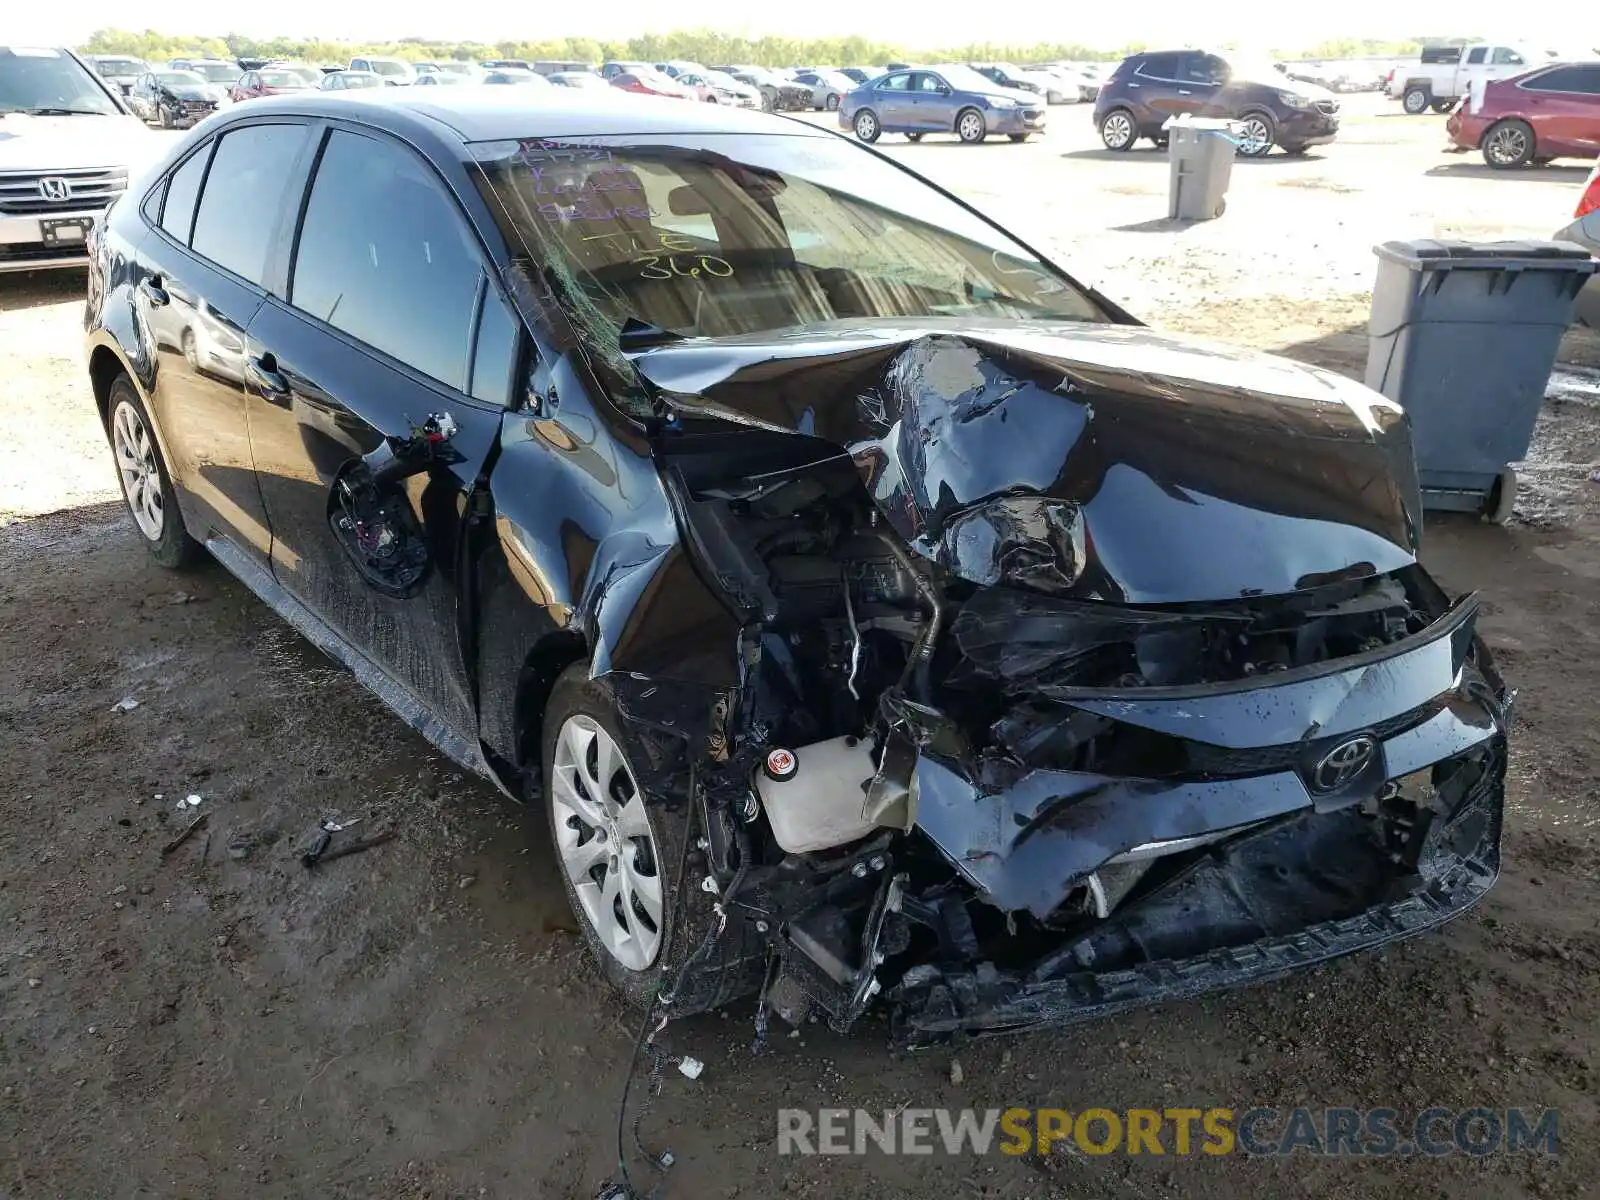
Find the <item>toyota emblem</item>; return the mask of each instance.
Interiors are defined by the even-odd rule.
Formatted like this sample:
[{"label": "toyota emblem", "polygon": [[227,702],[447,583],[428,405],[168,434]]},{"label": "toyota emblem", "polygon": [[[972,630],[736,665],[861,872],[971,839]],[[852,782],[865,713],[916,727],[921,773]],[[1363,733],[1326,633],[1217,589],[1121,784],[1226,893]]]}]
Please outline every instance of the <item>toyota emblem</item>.
[{"label": "toyota emblem", "polygon": [[1378,749],[1376,740],[1369,735],[1361,735],[1338,744],[1316,763],[1311,774],[1311,785],[1319,794],[1335,791],[1360,775],[1372,761]]},{"label": "toyota emblem", "polygon": [[40,179],[37,186],[40,195],[44,200],[54,202],[65,202],[71,197],[71,184],[65,177],[49,176]]}]

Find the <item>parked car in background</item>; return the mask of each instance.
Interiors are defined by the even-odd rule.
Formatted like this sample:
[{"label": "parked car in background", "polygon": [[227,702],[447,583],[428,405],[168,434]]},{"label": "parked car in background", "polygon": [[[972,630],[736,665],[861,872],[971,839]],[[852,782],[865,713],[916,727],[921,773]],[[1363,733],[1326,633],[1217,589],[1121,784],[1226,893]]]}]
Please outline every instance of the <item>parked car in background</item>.
[{"label": "parked car in background", "polygon": [[839,74],[846,76],[857,86],[867,83],[883,73],[881,69],[868,67],[847,67],[839,69]]},{"label": "parked car in background", "polygon": [[574,89],[605,88],[610,86],[607,81],[594,72],[585,70],[556,72],[544,76],[552,85]]},{"label": "parked car in background", "polygon": [[416,72],[410,63],[399,58],[372,56],[358,56],[351,59],[348,69],[352,71],[365,72],[377,75],[386,85],[405,86],[414,83],[416,79]]},{"label": "parked car in background", "polygon": [[706,101],[758,109],[762,107],[761,97],[757,89],[742,83],[723,72],[705,70],[701,72],[684,71],[675,78],[679,85],[693,90],[702,101]]},{"label": "parked car in background", "polygon": [[160,156],[164,140],[149,132],[131,109],[120,88],[65,48],[0,46],[0,272],[81,266],[86,260],[86,240],[99,214],[127,188],[130,177]]},{"label": "parked car in background", "polygon": [[541,88],[551,86],[548,79],[529,70],[497,69],[485,73],[481,82],[487,85],[531,86]]},{"label": "parked car in background", "polygon": [[1007,89],[963,64],[943,64],[911,71],[894,71],[847,94],[839,109],[840,127],[852,130],[861,141],[875,142],[882,132],[899,132],[915,142],[930,132],[952,132],[965,143],[980,143],[990,134],[1002,134],[1019,143],[1045,128],[1046,116],[1044,97]]},{"label": "parked car in background", "polygon": [[1100,88],[1100,81],[1075,68],[1056,64],[1042,64],[1029,69],[1035,74],[1046,76],[1054,81],[1055,87],[1050,95],[1060,94],[1060,99],[1051,101],[1057,103],[1080,103],[1091,102],[1097,98]]},{"label": "parked car in background", "polygon": [[86,55],[82,58],[103,78],[116,85],[126,94],[140,75],[151,71],[151,66],[143,60],[135,57],[112,55]]},{"label": "parked car in background", "polygon": [[290,93],[309,89],[310,85],[299,73],[281,68],[266,67],[258,70],[247,71],[231,89],[229,99],[235,102],[260,98],[264,96]]},{"label": "parked car in background", "polygon": [[[110,210],[94,246],[83,314],[87,382],[137,541],[163,569],[214,559],[452,760],[527,804],[548,830],[536,862],[563,890],[598,973],[626,1004],[677,1019],[764,992],[785,1022],[846,1033],[864,1017],[902,1042],[1019,1033],[1269,979],[1431,931],[1483,900],[1499,874],[1512,696],[1476,628],[1481,599],[1448,594],[1417,559],[1421,514],[1407,414],[1338,373],[1147,327],[970,206],[828,130],[718,106],[573,103],[530,111],[457,91],[265,100],[207,123]],[[213,325],[220,371],[181,340],[201,320]],[[284,742],[286,769],[308,770],[322,748]],[[150,633],[179,637],[183,618],[164,605]],[[1263,1006],[1254,999],[1223,1017],[1247,1031]],[[183,732],[156,712],[149,737]]]},{"label": "parked car in background", "polygon": [[594,74],[595,70],[592,64],[575,61],[541,60],[533,63],[532,68],[534,72],[548,77],[557,74],[574,74],[583,73]]},{"label": "parked car in background", "polygon": [[1457,107],[1446,123],[1447,136],[1461,148],[1478,150],[1491,168],[1508,169],[1545,164],[1559,157],[1595,158],[1600,155],[1600,62],[1574,62],[1543,67],[1522,75],[1483,84],[1481,96]]},{"label": "parked car in background", "polygon": [[475,81],[481,73],[480,68],[471,62],[456,60],[441,60],[435,64],[439,74],[450,76],[463,81]]},{"label": "parked car in background", "polygon": [[1276,144],[1292,155],[1302,153],[1309,147],[1333,142],[1338,134],[1340,103],[1330,92],[1310,84],[1293,82],[1269,64],[1235,63],[1219,55],[1199,50],[1138,53],[1126,58],[1100,92],[1095,104],[1094,119],[1106,148],[1126,152],[1142,137],[1161,145],[1167,141],[1166,121],[1185,114],[1236,120],[1240,127],[1239,155],[1264,158]]},{"label": "parked car in background", "polygon": [[230,101],[229,91],[221,84],[207,82],[198,72],[184,70],[149,71],[137,79],[127,97],[130,107],[145,120],[165,128],[185,128],[203,119]]},{"label": "parked car in background", "polygon": [[757,90],[762,108],[768,111],[796,111],[809,108],[812,94],[811,89],[762,66],[728,67],[728,74],[736,80]]},{"label": "parked car in background", "polygon": [[286,71],[296,74],[309,86],[314,88],[319,86],[326,72],[321,68],[307,64],[281,61],[274,61],[264,64],[261,69],[267,68]]},{"label": "parked car in background", "polygon": [[1400,99],[1405,112],[1415,115],[1431,109],[1437,113],[1445,112],[1466,96],[1474,83],[1481,84],[1526,73],[1530,68],[1552,62],[1555,52],[1508,44],[1479,43],[1464,47],[1426,47],[1420,53],[1418,61],[1391,76],[1389,90],[1390,97]]},{"label": "parked car in background", "polygon": [[648,67],[641,67],[634,70],[618,72],[612,75],[608,82],[613,87],[630,93],[684,99],[699,99],[699,94],[663,73]]},{"label": "parked car in background", "polygon": [[200,75],[207,83],[224,85],[225,89],[232,86],[244,72],[235,62],[219,59],[189,58],[172,59],[167,66],[169,70],[189,71]]},{"label": "parked car in background", "polygon": [[1047,103],[1058,104],[1077,101],[1076,90],[1047,74],[1026,70],[1009,63],[971,63],[970,66],[980,74],[1005,88],[1040,95]]},{"label": "parked car in background", "polygon": [[481,61],[478,65],[482,70],[512,70],[529,71],[533,70],[533,65],[529,60],[500,58]]},{"label": "parked car in background", "polygon": [[634,73],[641,70],[655,71],[653,65],[648,63],[619,60],[611,60],[602,64],[599,70],[600,75],[608,80],[621,73]]},{"label": "parked car in background", "polygon": [[425,87],[458,86],[468,86],[474,84],[479,81],[471,77],[452,73],[440,72],[420,73],[414,86]]},{"label": "parked car in background", "polygon": [[703,74],[706,68],[701,64],[685,60],[671,60],[652,64],[655,70],[674,79],[685,73]]},{"label": "parked car in background", "polygon": [[795,82],[809,89],[809,107],[815,110],[836,111],[845,95],[860,85],[849,77],[837,72],[825,72],[803,71],[794,77]]},{"label": "parked car in background", "polygon": [[[1574,243],[1584,248],[1594,257],[1600,257],[1600,161],[1597,161],[1584,186],[1575,209],[1573,223],[1554,235],[1556,240]],[[1590,278],[1577,300],[1574,319],[1576,323],[1600,331],[1600,274]]]},{"label": "parked car in background", "polygon": [[387,86],[385,79],[373,72],[345,69],[325,75],[319,90],[333,91],[352,90],[361,90]]}]

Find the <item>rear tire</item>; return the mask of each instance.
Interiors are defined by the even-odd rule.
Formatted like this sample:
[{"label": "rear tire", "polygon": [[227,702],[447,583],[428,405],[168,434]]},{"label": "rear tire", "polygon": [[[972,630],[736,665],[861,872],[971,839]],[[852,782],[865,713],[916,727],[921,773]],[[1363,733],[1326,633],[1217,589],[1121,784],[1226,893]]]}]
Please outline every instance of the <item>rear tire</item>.
[{"label": "rear tire", "polygon": [[162,566],[172,570],[185,570],[203,560],[203,547],[187,532],[171,480],[145,406],[127,374],[119,374],[108,389],[106,427],[122,492],[135,528],[151,557]]},{"label": "rear tire", "polygon": [[826,97],[825,106],[826,110],[831,112],[838,110],[840,103],[840,96],[831,94]]},{"label": "rear tire", "polygon": [[1486,164],[1493,169],[1500,170],[1519,169],[1533,160],[1536,148],[1535,135],[1531,126],[1521,120],[1509,119],[1496,123],[1484,134],[1481,144],[1481,154]]},{"label": "rear tire", "polygon": [[1107,149],[1119,153],[1129,151],[1138,137],[1137,125],[1131,112],[1123,108],[1115,108],[1110,110],[1101,118],[1099,130],[1103,143]]},{"label": "rear tire", "polygon": [[877,141],[882,132],[881,125],[875,113],[869,109],[861,109],[855,115],[851,124],[858,139],[866,143],[872,143]]},{"label": "rear tire", "polygon": [[1403,93],[1402,102],[1403,111],[1411,115],[1420,115],[1425,112],[1432,102],[1431,94],[1427,89],[1419,87],[1410,87]]}]

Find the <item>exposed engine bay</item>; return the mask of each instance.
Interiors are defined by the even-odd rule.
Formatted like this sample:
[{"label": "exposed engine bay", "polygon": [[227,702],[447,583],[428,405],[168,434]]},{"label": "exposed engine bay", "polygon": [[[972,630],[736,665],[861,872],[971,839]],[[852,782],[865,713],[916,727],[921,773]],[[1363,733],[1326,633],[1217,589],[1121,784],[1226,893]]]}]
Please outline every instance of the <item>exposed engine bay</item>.
[{"label": "exposed engine bay", "polygon": [[[693,771],[665,786],[692,794],[706,859],[702,890],[717,897],[705,954],[673,999],[686,1012],[759,991],[762,1011],[847,1029],[881,995],[900,1038],[1013,1031],[1257,979],[1433,927],[1475,902],[1496,878],[1508,696],[1474,631],[1476,598],[1449,599],[1416,562],[1404,422],[1328,376],[1272,381],[1284,394],[1087,363],[1145,335],[1095,329],[1071,360],[967,338],[925,336],[898,343],[854,329],[834,341],[653,350],[637,363],[673,415],[654,441],[655,460],[690,562],[737,623],[737,685],[707,705],[665,679],[614,673],[619,712],[638,726],[683,736],[682,708],[707,712]],[[1294,447],[1241,478],[1239,456],[1249,443]],[[811,371],[843,388],[834,404],[812,404]],[[1171,442],[1173,406],[1187,415],[1189,446]]]}]

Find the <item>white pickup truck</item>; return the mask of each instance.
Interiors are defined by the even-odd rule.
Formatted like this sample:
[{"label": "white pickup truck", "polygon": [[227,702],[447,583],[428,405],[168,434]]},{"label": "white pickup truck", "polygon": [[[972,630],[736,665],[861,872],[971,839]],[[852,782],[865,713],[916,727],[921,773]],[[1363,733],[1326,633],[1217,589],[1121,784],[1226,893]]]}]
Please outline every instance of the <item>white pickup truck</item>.
[{"label": "white pickup truck", "polygon": [[1518,75],[1554,60],[1558,55],[1553,51],[1506,44],[1479,43],[1464,47],[1428,47],[1422,51],[1418,62],[1405,65],[1393,73],[1387,86],[1390,98],[1400,99],[1406,112],[1415,115],[1426,111],[1443,112],[1467,95],[1474,82],[1487,82]]}]

